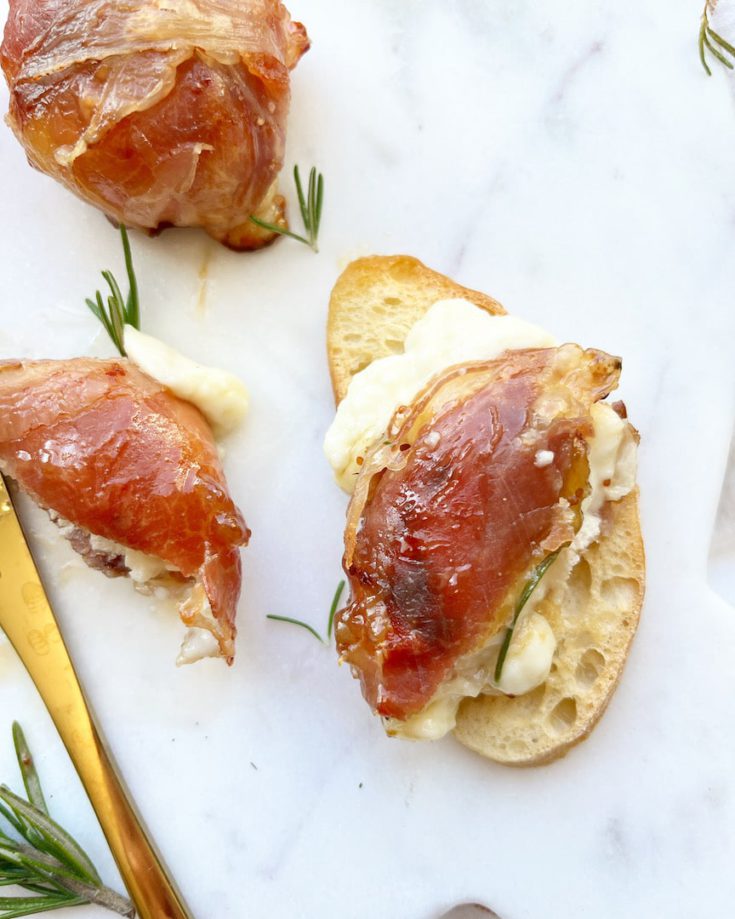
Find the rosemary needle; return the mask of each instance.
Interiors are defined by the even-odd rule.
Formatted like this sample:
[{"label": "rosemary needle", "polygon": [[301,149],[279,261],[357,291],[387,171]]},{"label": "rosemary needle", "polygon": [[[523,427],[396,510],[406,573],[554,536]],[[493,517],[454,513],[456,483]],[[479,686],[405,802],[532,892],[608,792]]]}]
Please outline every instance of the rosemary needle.
[{"label": "rosemary needle", "polygon": [[119,285],[111,271],[105,270],[100,273],[107,283],[110,291],[105,305],[101,292],[97,289],[94,299],[86,298],[86,305],[102,324],[121,356],[126,356],[124,345],[124,327],[128,324],[139,330],[140,326],[140,307],[137,281],[134,269],[130,244],[126,227],[121,224],[120,228],[125,264],[129,287],[128,297],[124,299]]},{"label": "rosemary needle", "polygon": [[[325,639],[312,626],[305,622],[291,617],[269,614],[265,618],[275,621],[296,625],[308,631],[321,643],[326,644]],[[327,638],[331,637],[334,620],[345,585],[345,581],[341,580],[338,584],[330,608],[327,632]]]},{"label": "rosemary needle", "polygon": [[324,640],[320,634],[310,625],[300,620],[289,617],[270,614],[266,616],[266,618],[274,621],[283,622],[296,625],[310,632],[316,639],[324,644]]},{"label": "rosemary needle", "polygon": [[25,739],[22,729],[18,723],[14,721],[12,731],[16,755],[20,768],[27,796],[30,803],[48,815],[48,810],[42,790],[39,778],[34,765],[33,759]]},{"label": "rosemary needle", "polygon": [[294,166],[294,178],[302,219],[307,236],[298,235],[285,227],[269,223],[254,216],[250,217],[251,222],[267,230],[293,239],[311,247],[314,252],[318,252],[318,237],[322,215],[324,192],[324,180],[322,174],[317,172],[316,167],[312,167],[310,171],[307,192],[304,193],[298,166]]},{"label": "rosemary needle", "polygon": [[566,545],[564,545],[547,556],[533,571],[527,580],[516,604],[512,620],[505,633],[496,664],[493,681],[497,684],[501,678],[504,665],[517,622],[524,607],[546,572]]},{"label": "rosemary needle", "polygon": [[74,838],[49,816],[39,777],[22,729],[17,722],[13,724],[13,736],[16,754],[28,801],[11,792],[6,786],[0,786],[0,813],[13,832],[0,828],[0,887],[15,886],[24,888],[33,895],[0,897],[0,919],[13,919],[73,906],[94,903],[120,915],[133,917],[135,912],[131,902],[103,884],[90,858]]}]

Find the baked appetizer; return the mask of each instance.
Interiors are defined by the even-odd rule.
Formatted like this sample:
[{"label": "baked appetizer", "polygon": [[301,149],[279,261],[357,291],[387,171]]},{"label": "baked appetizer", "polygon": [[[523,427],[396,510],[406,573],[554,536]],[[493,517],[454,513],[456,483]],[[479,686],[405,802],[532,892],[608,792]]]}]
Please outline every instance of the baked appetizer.
[{"label": "baked appetizer", "polygon": [[1,52],[3,68],[10,92],[9,122],[33,166],[55,178],[116,221],[150,231],[172,225],[202,227],[217,240],[235,249],[256,249],[273,241],[274,233],[249,221],[253,215],[268,223],[285,227],[283,199],[276,192],[276,178],[283,164],[291,71],[310,44],[304,26],[293,21],[279,0],[189,0],[180,3],[145,0],[11,0]]},{"label": "baked appetizer", "polygon": [[181,664],[207,656],[220,656],[232,663],[236,630],[235,616],[241,585],[240,547],[248,543],[249,530],[230,496],[211,428],[199,410],[126,360],[75,359],[59,361],[0,361],[0,468],[46,510],[88,565],[112,577],[127,575],[146,593],[163,588],[180,598],[180,617],[188,628],[179,660]]},{"label": "baked appetizer", "polygon": [[408,257],[375,257],[353,262],[338,280],[331,297],[327,348],[338,411],[324,445],[339,484],[352,495],[347,515],[344,566],[352,592],[348,606],[337,614],[335,629],[338,651],[360,680],[365,698],[391,734],[435,740],[452,730],[462,743],[496,761],[518,765],[540,764],[560,756],[587,735],[602,714],[621,673],[637,624],[644,591],[644,559],[635,482],[637,437],[622,404],[603,401],[618,385],[622,361],[601,351],[556,342],[548,332],[509,315],[491,297],[463,288]]}]

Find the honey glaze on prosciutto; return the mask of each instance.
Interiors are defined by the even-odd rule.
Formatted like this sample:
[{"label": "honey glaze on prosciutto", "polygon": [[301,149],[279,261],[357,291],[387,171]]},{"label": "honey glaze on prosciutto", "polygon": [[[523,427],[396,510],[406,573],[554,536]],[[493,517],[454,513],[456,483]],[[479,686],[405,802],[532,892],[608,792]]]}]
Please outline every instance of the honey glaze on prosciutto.
[{"label": "honey glaze on prosciutto", "polygon": [[[588,488],[587,440],[593,430],[588,407],[616,386],[621,362],[602,353],[568,345],[555,349],[509,351],[497,360],[453,368],[434,380],[410,408],[396,412],[385,443],[377,446],[362,467],[348,514],[344,566],[352,589],[351,604],[338,615],[336,629],[338,650],[360,678],[367,702],[382,716],[403,720],[425,708],[460,657],[484,646],[506,624],[521,585],[534,566],[573,537],[581,522],[580,504]],[[535,461],[539,451],[553,452],[553,461],[541,466]]]},{"label": "honey glaze on prosciutto", "polygon": [[275,194],[275,180],[283,164],[291,71],[310,44],[306,32],[278,0],[166,0],[11,0],[0,57],[10,91],[9,122],[33,164],[118,221],[150,231],[170,225],[203,227],[216,239],[236,249],[255,248],[269,243],[274,235],[250,223],[250,214],[276,224],[283,218],[283,199]]},{"label": "honey glaze on prosciutto", "polygon": [[234,652],[236,606],[241,586],[240,546],[247,544],[250,532],[230,496],[212,433],[201,413],[124,360],[77,359],[65,361],[0,362],[0,467],[39,503],[81,529],[166,561],[187,578],[195,580],[208,599],[215,622],[202,616],[192,604],[184,604],[180,614],[187,625],[209,629],[217,639],[223,656],[231,662]]}]

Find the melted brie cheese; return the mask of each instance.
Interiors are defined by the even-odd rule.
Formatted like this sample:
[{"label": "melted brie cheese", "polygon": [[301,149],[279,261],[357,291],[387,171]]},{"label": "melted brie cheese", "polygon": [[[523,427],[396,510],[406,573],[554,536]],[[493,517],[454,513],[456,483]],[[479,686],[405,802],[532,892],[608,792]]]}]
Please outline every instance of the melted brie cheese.
[{"label": "melted brie cheese", "polygon": [[463,698],[478,696],[481,692],[500,693],[515,696],[525,694],[545,682],[548,677],[557,643],[551,627],[543,616],[533,610],[519,621],[507,653],[499,684],[494,683],[493,676],[498,652],[502,643],[503,633],[496,634],[485,647],[466,656],[455,667],[455,676],[441,687],[425,709],[402,722],[392,719],[384,719],[389,734],[417,740],[438,740],[455,727],[458,708]]},{"label": "melted brie cheese", "polygon": [[[564,588],[570,573],[584,551],[599,537],[604,502],[619,500],[631,491],[636,481],[636,443],[629,425],[606,403],[596,403],[590,408],[594,431],[589,443],[590,492],[582,504],[583,522],[571,546],[560,553],[532,595],[515,628],[499,683],[494,682],[494,670],[504,632],[496,633],[486,645],[461,658],[455,665],[453,676],[442,685],[426,708],[403,722],[385,718],[387,732],[414,739],[438,739],[453,728],[461,699],[485,693],[517,696],[531,691],[548,679],[557,642],[549,623],[537,610],[545,597]],[[408,333],[403,354],[378,359],[354,376],[325,439],[325,452],[340,485],[351,493],[360,465],[357,461],[382,437],[397,406],[411,403],[433,376],[457,364],[478,360],[491,360],[507,350],[556,346],[555,338],[541,328],[509,316],[493,316],[463,299],[436,302]],[[542,450],[536,454],[535,464],[541,468],[553,462],[553,452]]]},{"label": "melted brie cheese", "polygon": [[124,546],[112,540],[90,533],[90,545],[93,550],[114,556],[119,555],[123,556],[125,567],[129,569],[129,576],[137,585],[142,586],[148,582],[165,575],[171,570],[162,559],[147,554]]},{"label": "melted brie cheese", "polygon": [[605,502],[619,500],[630,492],[635,485],[637,470],[637,446],[627,423],[606,403],[597,403],[591,406],[591,414],[594,427],[594,434],[589,444],[590,493],[582,503],[583,523],[572,544],[572,549],[580,554],[599,536],[601,524],[600,512]]},{"label": "melted brie cheese", "polygon": [[553,336],[537,326],[512,316],[494,316],[465,300],[455,299],[436,302],[408,333],[403,353],[376,360],[354,376],[326,435],[324,449],[340,486],[351,494],[360,464],[368,449],[383,435],[396,408],[410,404],[435,375],[454,365],[480,360],[492,360],[508,349],[550,347],[557,343]]},{"label": "melted brie cheese", "polygon": [[130,360],[142,371],[159,382],[182,399],[195,405],[211,424],[216,435],[222,436],[234,430],[243,420],[248,410],[249,400],[247,389],[237,377],[221,369],[206,367],[191,360],[157,339],[126,324],[125,329],[125,349]]},{"label": "melted brie cheese", "polygon": [[[217,624],[212,613],[210,604],[201,585],[193,585],[171,580],[168,576],[177,569],[159,558],[127,547],[115,541],[90,533],[90,545],[93,550],[113,556],[123,556],[125,567],[129,569],[129,576],[136,590],[142,593],[164,599],[174,596],[183,599],[188,591],[189,597],[184,602],[192,607],[198,621],[210,622],[215,629]],[[193,663],[207,657],[216,657],[220,655],[219,643],[214,634],[206,628],[191,627],[185,632],[176,661],[177,666]],[[57,517],[56,522],[68,536],[75,526]]]},{"label": "melted brie cheese", "polygon": [[384,719],[384,726],[389,736],[398,736],[413,740],[439,740],[456,726],[457,711],[462,697],[455,694],[448,695],[440,691],[425,709],[402,722],[394,719]]},{"label": "melted brie cheese", "polygon": [[176,665],[181,666],[193,663],[207,657],[217,657],[220,653],[220,648],[217,639],[209,630],[197,627],[192,627],[187,630],[181,645],[179,654],[176,660]]},{"label": "melted brie cheese", "polygon": [[545,682],[548,678],[557,644],[556,638],[547,620],[537,612],[531,611],[524,616],[514,632],[497,687],[504,694],[513,696],[526,694]]}]

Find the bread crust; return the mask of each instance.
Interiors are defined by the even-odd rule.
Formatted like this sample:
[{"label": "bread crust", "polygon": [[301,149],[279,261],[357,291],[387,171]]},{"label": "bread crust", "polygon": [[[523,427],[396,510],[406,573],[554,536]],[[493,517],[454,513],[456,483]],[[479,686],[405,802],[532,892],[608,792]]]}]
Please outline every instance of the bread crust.
[{"label": "bread crust", "polygon": [[409,255],[362,257],[350,263],[337,280],[331,294],[327,327],[327,346],[330,374],[336,405],[343,399],[353,375],[376,359],[400,351],[410,328],[439,299],[463,298],[494,315],[506,314],[501,304],[486,294],[461,286]]},{"label": "bread crust", "polygon": [[[638,488],[619,501],[606,504],[603,510],[603,528],[600,538],[585,551],[560,596],[552,592],[537,609],[548,618],[558,642],[551,674],[544,685],[520,697],[485,696],[462,702],[454,735],[466,747],[498,763],[517,766],[543,765],[559,758],[587,737],[605,710],[621,676],[639,620],[645,588],[645,558],[639,518]],[[329,367],[336,405],[343,399],[353,375],[376,359],[400,351],[410,328],[438,299],[463,298],[497,316],[506,312],[494,298],[462,286],[406,255],[365,257],[350,263],[336,282],[330,298],[327,337]]]},{"label": "bread crust", "polygon": [[620,500],[606,504],[603,534],[583,554],[560,595],[549,597],[537,609],[547,618],[558,641],[552,671],[546,683],[527,695],[517,697],[487,696],[464,700],[460,707],[454,735],[462,744],[496,762],[517,766],[542,765],[564,756],[570,749],[586,738],[604,713],[621,676],[640,617],[645,587],[645,559],[639,517],[638,488]]}]

